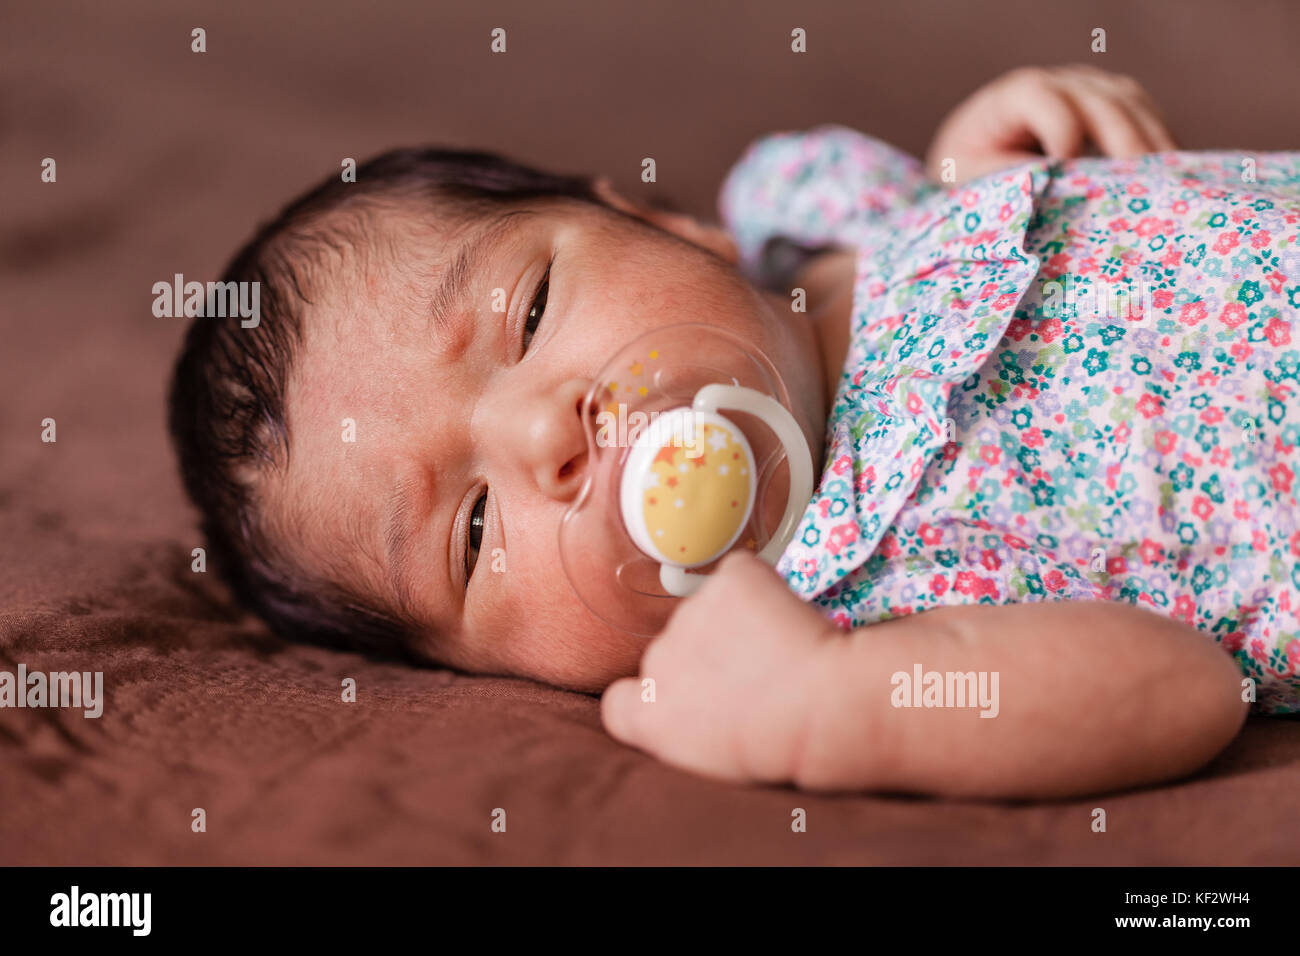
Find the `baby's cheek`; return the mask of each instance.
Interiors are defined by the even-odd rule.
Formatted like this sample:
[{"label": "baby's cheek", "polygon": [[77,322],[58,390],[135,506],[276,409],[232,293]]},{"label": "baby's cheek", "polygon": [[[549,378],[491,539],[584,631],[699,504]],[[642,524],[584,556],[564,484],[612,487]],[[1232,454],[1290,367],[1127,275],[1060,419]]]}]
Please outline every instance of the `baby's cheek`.
[{"label": "baby's cheek", "polygon": [[460,635],[441,637],[438,649],[429,655],[437,663],[472,673],[516,676],[577,690],[596,692],[618,677],[635,674],[645,640],[615,631],[592,615],[580,601],[557,565],[552,575],[538,562],[525,562],[517,552],[492,571],[490,554],[483,554],[476,575],[486,570],[484,578],[474,583],[481,591],[467,602]]},{"label": "baby's cheek", "polygon": [[582,604],[566,581],[557,581],[536,589],[531,588],[517,598],[498,643],[510,673],[573,689],[598,692],[617,678],[636,674],[647,640],[615,629],[598,619]]}]

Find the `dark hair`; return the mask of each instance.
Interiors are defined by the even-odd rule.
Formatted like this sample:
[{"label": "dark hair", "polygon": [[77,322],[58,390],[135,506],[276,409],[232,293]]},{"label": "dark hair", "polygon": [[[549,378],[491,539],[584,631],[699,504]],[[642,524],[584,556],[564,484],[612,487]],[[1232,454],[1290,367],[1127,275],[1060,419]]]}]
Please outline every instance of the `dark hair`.
[{"label": "dark hair", "polygon": [[284,392],[320,272],[328,256],[363,246],[371,222],[366,213],[377,200],[404,199],[432,203],[444,217],[463,217],[532,199],[567,198],[603,205],[589,179],[545,173],[486,152],[425,148],[390,151],[359,166],[353,183],[336,174],[284,208],[274,220],[263,225],[227,266],[221,281],[260,283],[260,323],[246,329],[236,320],[199,317],[190,326],[174,370],[169,399],[169,425],[186,491],[199,509],[210,560],[242,604],[287,638],[387,656],[409,657],[413,625],[402,612],[379,607],[337,582],[309,579],[276,544],[259,509],[258,480],[269,469],[284,469],[290,454]]}]

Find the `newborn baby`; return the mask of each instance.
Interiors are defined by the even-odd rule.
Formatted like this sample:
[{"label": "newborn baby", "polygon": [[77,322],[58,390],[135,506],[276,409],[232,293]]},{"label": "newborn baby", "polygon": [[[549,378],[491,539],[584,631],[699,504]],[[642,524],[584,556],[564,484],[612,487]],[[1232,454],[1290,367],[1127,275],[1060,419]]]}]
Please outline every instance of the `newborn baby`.
[{"label": "newborn baby", "polygon": [[[602,181],[552,176],[482,153],[403,149],[362,165],[354,182],[329,181],[294,203],[238,253],[224,280],[261,283],[260,327],[200,317],[190,329],[174,378],[170,420],[187,488],[200,510],[212,554],[240,599],[286,635],[600,693],[608,732],[673,764],[725,780],[995,797],[1057,797],[1171,779],[1204,765],[1236,735],[1251,703],[1262,713],[1300,712],[1300,533],[1294,472],[1300,435],[1294,317],[1300,298],[1300,169],[1293,154],[1179,154],[1143,91],[1130,81],[1080,67],[1016,71],[974,94],[939,129],[925,173],[914,159],[836,126],[760,140],[730,174],[721,199],[728,232],[626,200]],[[650,642],[604,623],[579,600],[558,558],[559,526],[587,477],[589,445],[583,398],[606,359],[639,335],[688,321],[734,331],[775,364],[819,471],[816,492],[775,570],[742,549],[731,553]],[[984,705],[950,699],[965,674]]]}]

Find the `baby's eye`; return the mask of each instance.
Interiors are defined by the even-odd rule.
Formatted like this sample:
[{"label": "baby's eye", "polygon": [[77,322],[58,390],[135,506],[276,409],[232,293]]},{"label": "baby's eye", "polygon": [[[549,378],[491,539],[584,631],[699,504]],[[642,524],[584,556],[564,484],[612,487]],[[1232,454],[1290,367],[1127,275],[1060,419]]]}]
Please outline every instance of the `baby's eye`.
[{"label": "baby's eye", "polygon": [[549,287],[549,267],[535,294],[534,299],[524,326],[523,343],[523,350],[526,352],[537,329],[544,315]]},{"label": "baby's eye", "polygon": [[474,571],[481,547],[484,527],[487,492],[485,488],[475,503],[470,517],[465,554],[465,575],[467,584]]}]

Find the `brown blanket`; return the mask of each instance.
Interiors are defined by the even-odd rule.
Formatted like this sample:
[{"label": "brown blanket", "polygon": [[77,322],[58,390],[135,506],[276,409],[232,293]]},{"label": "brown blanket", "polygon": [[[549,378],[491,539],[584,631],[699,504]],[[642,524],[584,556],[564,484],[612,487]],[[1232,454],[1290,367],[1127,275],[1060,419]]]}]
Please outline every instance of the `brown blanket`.
[{"label": "brown blanket", "polygon": [[[164,437],[163,391],[183,323],[151,315],[152,284],[178,273],[209,280],[259,216],[340,164],[401,143],[438,141],[498,149],[562,169],[606,172],[620,185],[708,216],[720,176],[751,137],[775,129],[842,121],[918,151],[943,110],[988,76],[1016,64],[1087,59],[1092,27],[1108,28],[1106,65],[1146,81],[1188,146],[1300,148],[1285,99],[1300,86],[1300,65],[1289,46],[1300,31],[1300,7],[1104,3],[1090,13],[1062,6],[1043,27],[1040,3],[821,5],[813,12],[774,0],[748,2],[740,19],[724,4],[595,5],[583,17],[516,0],[480,13],[477,5],[216,4],[210,13],[133,0],[113,4],[23,5],[0,14],[0,670],[103,671],[106,703],[98,720],[74,710],[0,710],[0,864],[296,863],[1286,863],[1299,863],[1300,723],[1257,719],[1207,773],[1168,788],[1054,804],[1014,806],[737,788],[693,778],[616,744],[601,731],[596,699],[521,682],[406,668],[286,643],[232,609],[216,582],[189,569],[197,539]],[[659,183],[640,186],[642,157],[656,157]],[[491,27],[508,29],[508,53],[489,53]],[[789,52],[791,27],[808,30],[808,54]],[[190,52],[190,30],[205,27],[208,53]],[[808,810],[808,833],[791,833],[793,808]],[[1107,833],[1090,831],[1094,806],[1107,809]],[[57,182],[39,181],[44,157],[57,160]],[[341,701],[341,680],[357,680],[357,703]],[[42,442],[43,419],[55,419],[57,442]],[[194,809],[206,811],[206,833],[191,830]],[[490,828],[496,808],[506,811],[506,833]]]}]

